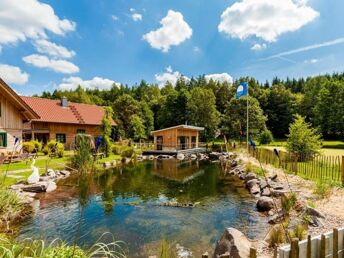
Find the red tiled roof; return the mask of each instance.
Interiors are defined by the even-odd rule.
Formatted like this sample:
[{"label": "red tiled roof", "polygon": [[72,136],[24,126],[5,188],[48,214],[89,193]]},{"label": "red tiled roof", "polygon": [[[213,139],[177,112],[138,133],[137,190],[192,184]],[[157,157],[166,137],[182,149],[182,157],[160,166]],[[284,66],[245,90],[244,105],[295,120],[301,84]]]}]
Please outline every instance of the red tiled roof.
[{"label": "red tiled roof", "polygon": [[[61,100],[54,100],[42,98],[21,96],[21,97],[40,117],[40,119],[34,119],[33,121],[51,122],[58,123],[80,124],[93,125],[100,125],[104,114],[104,108],[96,105],[82,104],[78,103],[68,102],[68,107],[61,107]],[[114,121],[112,125],[116,125]]]}]

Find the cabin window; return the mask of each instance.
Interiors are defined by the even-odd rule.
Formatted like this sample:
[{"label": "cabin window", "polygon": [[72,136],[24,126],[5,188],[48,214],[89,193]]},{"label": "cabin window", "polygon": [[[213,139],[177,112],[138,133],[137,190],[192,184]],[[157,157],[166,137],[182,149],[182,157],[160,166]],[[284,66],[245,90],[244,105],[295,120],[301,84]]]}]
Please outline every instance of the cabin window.
[{"label": "cabin window", "polygon": [[77,134],[85,134],[86,132],[86,130],[84,129],[77,129]]},{"label": "cabin window", "polygon": [[191,138],[192,148],[196,148],[196,143],[197,139],[196,141],[196,136],[192,136]]},{"label": "cabin window", "polygon": [[56,134],[56,141],[62,143],[66,143],[66,134]]},{"label": "cabin window", "polygon": [[0,147],[7,147],[7,133],[5,132],[1,132],[0,135]]}]

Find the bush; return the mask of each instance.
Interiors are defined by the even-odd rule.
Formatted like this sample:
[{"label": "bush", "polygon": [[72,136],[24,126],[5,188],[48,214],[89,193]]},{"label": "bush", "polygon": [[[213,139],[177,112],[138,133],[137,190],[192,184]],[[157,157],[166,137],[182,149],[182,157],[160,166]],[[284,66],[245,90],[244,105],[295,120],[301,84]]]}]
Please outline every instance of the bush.
[{"label": "bush", "polygon": [[64,144],[58,142],[54,140],[50,140],[47,145],[48,153],[49,154],[54,153],[59,157],[63,157],[64,153]]},{"label": "bush", "polygon": [[47,145],[43,147],[42,150],[42,151],[44,155],[48,155],[49,153],[49,149]]},{"label": "bush", "polygon": [[295,115],[294,122],[290,125],[289,129],[289,133],[286,147],[288,151],[299,156],[299,161],[303,161],[307,160],[311,158],[316,154],[318,154],[321,146],[321,137],[317,130],[312,128],[310,124],[306,122],[304,118],[299,115]]},{"label": "bush", "polygon": [[266,129],[262,131],[259,137],[259,140],[260,144],[271,144],[269,143],[273,142],[273,136],[270,130]]},{"label": "bush", "polygon": [[125,147],[121,145],[117,144],[113,144],[111,148],[112,149],[112,153],[116,155],[121,155],[123,151],[123,150]]},{"label": "bush", "polygon": [[35,149],[35,146],[33,142],[31,141],[27,142],[23,142],[22,147],[23,145],[23,151],[29,153],[33,153]]},{"label": "bush", "polygon": [[285,212],[289,213],[290,211],[295,205],[297,201],[297,197],[295,193],[294,192],[289,195],[286,195],[281,198],[281,203],[282,207]]},{"label": "bush", "polygon": [[34,144],[35,150],[35,152],[41,152],[42,148],[42,143],[36,140],[32,140],[34,141],[30,141]]},{"label": "bush", "polygon": [[134,156],[135,152],[134,148],[132,147],[128,147],[122,151],[121,156],[123,158],[132,158]]}]

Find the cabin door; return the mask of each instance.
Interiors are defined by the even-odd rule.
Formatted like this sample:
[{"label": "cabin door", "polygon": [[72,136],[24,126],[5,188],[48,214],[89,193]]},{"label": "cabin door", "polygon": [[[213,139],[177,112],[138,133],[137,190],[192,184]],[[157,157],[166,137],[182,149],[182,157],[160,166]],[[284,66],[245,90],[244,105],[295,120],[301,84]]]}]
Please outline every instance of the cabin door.
[{"label": "cabin door", "polygon": [[163,150],[163,136],[157,136],[157,150]]}]

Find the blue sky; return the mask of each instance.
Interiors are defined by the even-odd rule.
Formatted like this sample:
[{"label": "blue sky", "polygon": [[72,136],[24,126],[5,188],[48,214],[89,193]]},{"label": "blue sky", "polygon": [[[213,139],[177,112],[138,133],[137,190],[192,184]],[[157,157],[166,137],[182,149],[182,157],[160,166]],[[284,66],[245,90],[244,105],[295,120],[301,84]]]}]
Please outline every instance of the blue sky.
[{"label": "blue sky", "polygon": [[113,82],[133,85],[143,79],[147,81],[162,84],[167,80],[173,81],[182,75],[188,78],[202,74],[220,80],[230,80],[245,76],[253,76],[261,81],[270,80],[275,76],[286,77],[297,77],[344,71],[344,17],[341,12],[344,8],[344,1],[340,0],[213,0],[100,0],[96,1],[86,0],[0,0],[0,77],[4,78],[17,92],[28,95],[58,88],[70,89],[79,84],[86,88],[94,88],[107,89]]}]

